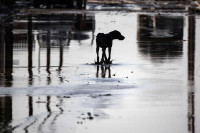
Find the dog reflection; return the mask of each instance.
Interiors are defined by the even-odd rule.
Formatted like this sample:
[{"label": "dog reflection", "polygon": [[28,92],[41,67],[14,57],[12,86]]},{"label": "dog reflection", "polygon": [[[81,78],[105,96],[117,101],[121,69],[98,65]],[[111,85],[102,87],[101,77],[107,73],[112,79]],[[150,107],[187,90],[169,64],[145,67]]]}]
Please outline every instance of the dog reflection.
[{"label": "dog reflection", "polygon": [[101,67],[101,76],[102,78],[106,78],[106,74],[108,69],[108,78],[111,78],[111,72],[110,65],[100,65],[102,66],[97,65],[97,69],[96,76],[98,79],[99,75],[99,67]]}]

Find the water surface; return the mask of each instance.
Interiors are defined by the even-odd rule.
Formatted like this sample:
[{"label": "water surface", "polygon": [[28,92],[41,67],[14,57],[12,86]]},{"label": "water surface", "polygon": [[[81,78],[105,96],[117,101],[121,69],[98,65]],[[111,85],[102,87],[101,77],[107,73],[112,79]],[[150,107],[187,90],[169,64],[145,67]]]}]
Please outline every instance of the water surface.
[{"label": "water surface", "polygon": [[[1,57],[0,74],[0,126],[1,132],[47,132],[58,133],[62,132],[71,133],[82,133],[105,132],[128,133],[133,132],[142,133],[146,132],[155,133],[166,133],[170,132],[174,133],[199,132],[199,116],[200,110],[198,101],[200,97],[199,94],[200,69],[199,54],[200,47],[196,44],[200,43],[199,32],[200,25],[199,16],[189,16],[185,14],[161,14],[113,12],[97,12],[95,13],[87,13],[56,15],[41,15],[25,16],[21,15],[15,16],[10,22],[1,24],[0,43]],[[124,41],[114,40],[113,44],[112,53],[113,64],[109,65],[93,65],[96,59],[95,46],[95,37],[99,32],[108,33],[113,30],[119,30],[126,38]]]}]

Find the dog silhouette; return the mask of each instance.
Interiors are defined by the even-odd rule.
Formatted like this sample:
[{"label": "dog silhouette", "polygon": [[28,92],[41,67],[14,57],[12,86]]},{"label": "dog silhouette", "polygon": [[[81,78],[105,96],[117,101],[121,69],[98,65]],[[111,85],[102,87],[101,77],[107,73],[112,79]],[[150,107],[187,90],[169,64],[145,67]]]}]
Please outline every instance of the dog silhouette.
[{"label": "dog silhouette", "polygon": [[[94,63],[97,64],[103,64],[103,63],[107,64],[111,64],[113,62],[109,59],[111,59],[111,51],[113,43],[113,40],[116,39],[120,40],[124,40],[125,38],[119,31],[115,30],[113,31],[112,31],[107,34],[102,33],[98,33],[96,37],[96,50],[97,58],[97,62]],[[100,63],[99,60],[99,49],[102,48],[102,57]],[[106,52],[106,48],[108,48],[108,52],[109,54],[107,59]]]}]

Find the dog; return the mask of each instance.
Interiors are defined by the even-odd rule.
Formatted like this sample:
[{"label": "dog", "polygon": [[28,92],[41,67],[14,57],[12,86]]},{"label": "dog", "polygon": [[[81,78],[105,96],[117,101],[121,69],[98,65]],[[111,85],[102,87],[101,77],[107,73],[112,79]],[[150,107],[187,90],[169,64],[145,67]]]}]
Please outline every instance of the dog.
[{"label": "dog", "polygon": [[[112,62],[111,60],[110,62],[111,56],[111,49],[113,44],[113,40],[116,39],[120,40],[124,40],[125,38],[119,31],[115,30],[113,31],[112,31],[107,34],[102,33],[98,33],[96,37],[96,50],[97,58],[97,62],[94,63],[97,64],[103,64],[103,63],[107,64],[111,64]],[[99,60],[99,49],[102,48],[102,57],[100,63]],[[106,48],[108,48],[108,57],[107,59],[106,52]]]}]

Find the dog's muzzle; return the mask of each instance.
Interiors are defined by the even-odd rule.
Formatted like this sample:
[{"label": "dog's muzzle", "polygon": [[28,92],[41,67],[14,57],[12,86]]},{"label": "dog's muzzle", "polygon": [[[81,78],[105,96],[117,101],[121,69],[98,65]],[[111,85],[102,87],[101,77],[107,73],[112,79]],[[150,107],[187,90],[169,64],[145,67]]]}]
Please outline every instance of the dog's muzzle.
[{"label": "dog's muzzle", "polygon": [[125,38],[126,37],[122,36],[118,39],[120,40],[124,40]]}]

